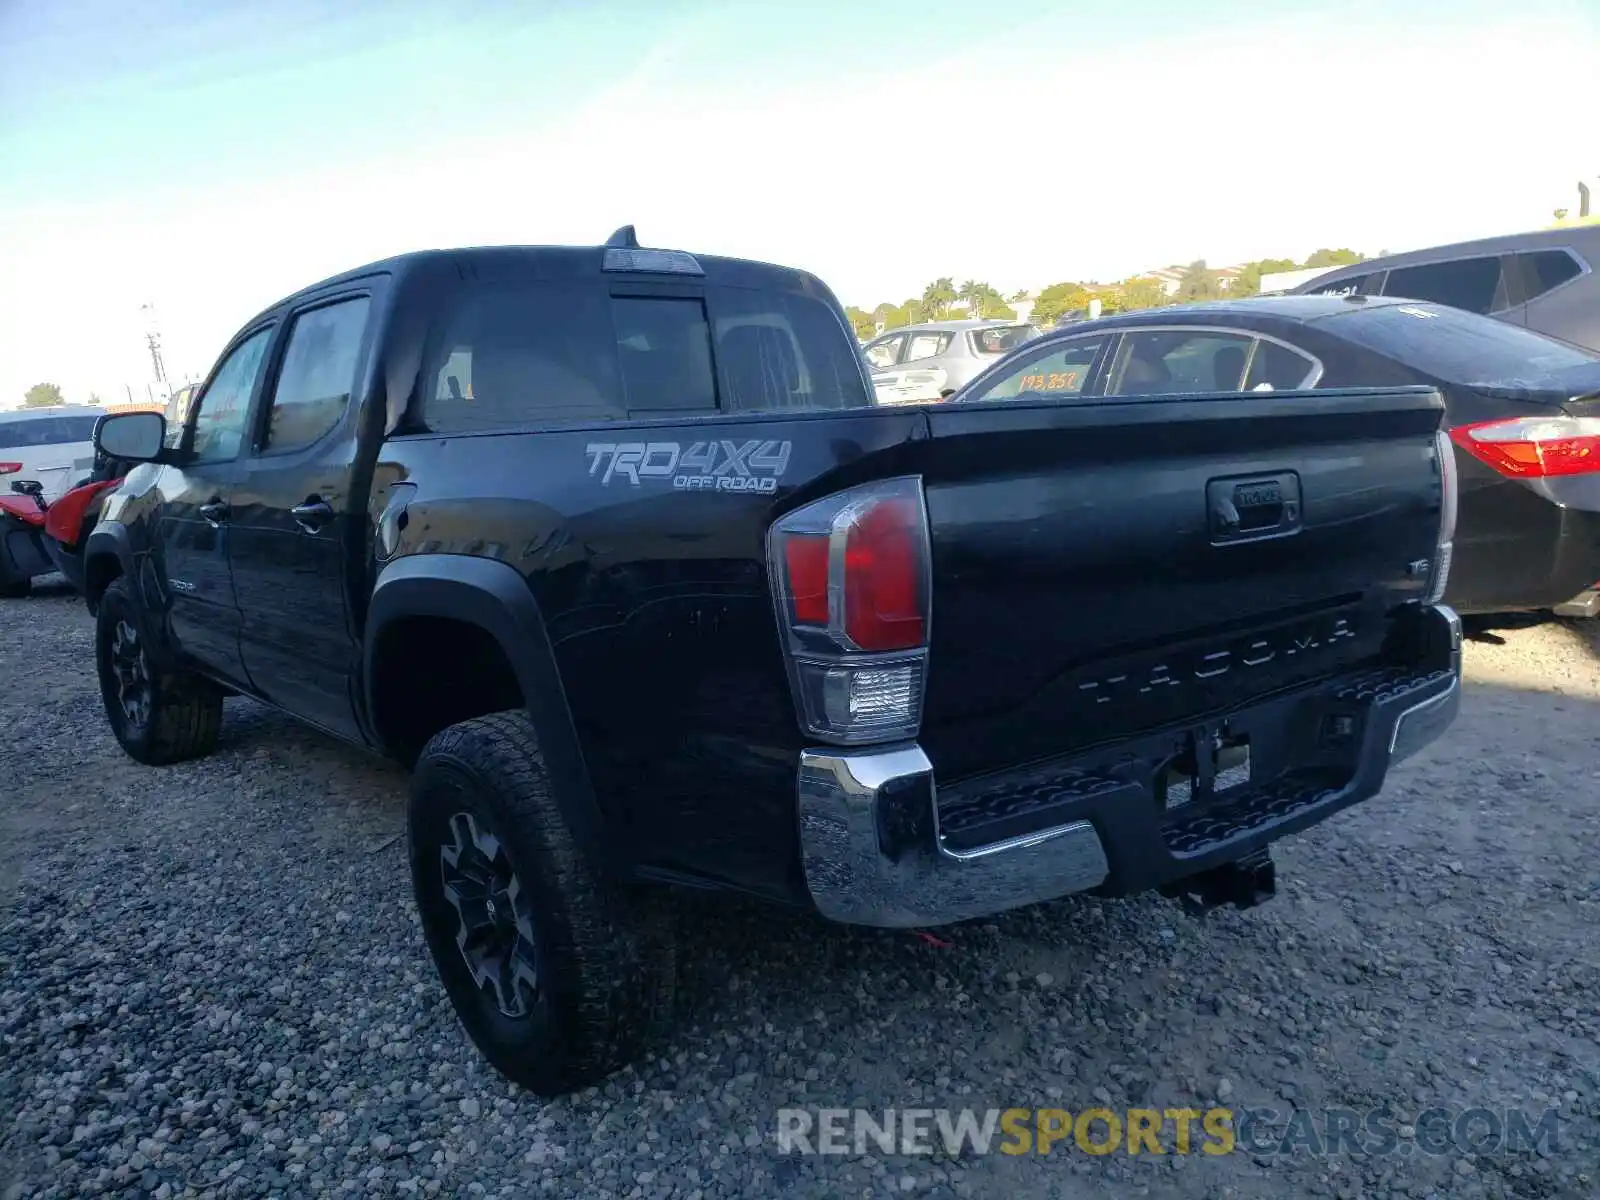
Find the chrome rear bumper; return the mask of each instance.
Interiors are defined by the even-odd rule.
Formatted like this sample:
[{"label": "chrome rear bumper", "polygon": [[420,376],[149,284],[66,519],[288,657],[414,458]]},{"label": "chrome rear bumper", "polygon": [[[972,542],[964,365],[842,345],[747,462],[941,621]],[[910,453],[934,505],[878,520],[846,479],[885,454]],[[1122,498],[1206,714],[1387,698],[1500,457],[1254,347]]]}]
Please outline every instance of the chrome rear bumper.
[{"label": "chrome rear bumper", "polygon": [[[1089,821],[1081,820],[961,854],[946,849],[938,833],[933,767],[921,749],[913,746],[880,753],[807,752],[802,755],[799,786],[800,833],[807,885],[820,912],[831,920],[876,926],[909,927],[948,923],[998,912],[1099,885],[1109,870],[1099,836]],[[906,827],[904,839],[885,837],[885,823],[926,815],[927,830]]]},{"label": "chrome rear bumper", "polygon": [[[1162,827],[1167,816],[1155,799],[1149,774],[1136,769],[1073,802],[1071,818],[1042,825],[1038,830],[974,848],[952,849],[939,827],[939,804],[933,764],[917,744],[861,752],[819,747],[801,754],[798,785],[799,839],[805,880],[814,905],[824,917],[839,922],[885,927],[933,926],[986,916],[1105,885],[1116,894],[1148,890],[1240,857],[1379,792],[1389,766],[1412,755],[1445,732],[1459,711],[1460,625],[1453,611],[1437,607],[1440,666],[1418,673],[1413,684],[1389,688],[1371,700],[1359,746],[1351,753],[1351,778],[1339,786],[1273,792],[1270,783],[1208,821],[1219,831],[1204,839]],[[1132,761],[1138,763],[1139,739],[1130,739]],[[1291,696],[1274,704],[1303,702]]]}]

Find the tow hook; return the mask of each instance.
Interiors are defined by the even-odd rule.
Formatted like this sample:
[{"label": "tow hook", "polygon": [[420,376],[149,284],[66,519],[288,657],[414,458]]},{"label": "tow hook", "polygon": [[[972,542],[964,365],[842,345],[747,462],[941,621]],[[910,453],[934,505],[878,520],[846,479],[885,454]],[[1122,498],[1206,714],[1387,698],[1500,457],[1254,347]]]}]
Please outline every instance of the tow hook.
[{"label": "tow hook", "polygon": [[1268,849],[1261,848],[1241,858],[1164,886],[1161,890],[1163,895],[1180,900],[1186,912],[1193,916],[1203,917],[1213,909],[1230,904],[1237,908],[1248,909],[1265,902],[1275,895],[1275,866]]}]

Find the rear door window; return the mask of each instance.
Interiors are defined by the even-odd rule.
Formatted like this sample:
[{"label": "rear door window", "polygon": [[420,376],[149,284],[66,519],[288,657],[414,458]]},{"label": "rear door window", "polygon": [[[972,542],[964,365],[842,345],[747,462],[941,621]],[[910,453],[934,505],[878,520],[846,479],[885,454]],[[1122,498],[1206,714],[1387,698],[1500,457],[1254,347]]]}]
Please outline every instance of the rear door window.
[{"label": "rear door window", "polygon": [[1244,387],[1245,391],[1267,391],[1288,390],[1309,387],[1318,364],[1312,357],[1279,343],[1262,339],[1257,342]]},{"label": "rear door window", "polygon": [[1118,351],[1106,395],[1148,395],[1240,390],[1252,340],[1249,336],[1207,331],[1167,330],[1140,330],[1127,333]]},{"label": "rear door window", "polygon": [[1074,397],[1082,393],[1088,383],[1097,359],[1110,337],[1102,334],[1061,341],[1040,353],[1031,355],[1004,373],[993,383],[966,399],[973,401],[991,401],[1021,399],[1058,399]]},{"label": "rear door window", "polygon": [[1580,275],[1583,267],[1570,251],[1559,249],[1522,252],[1516,255],[1523,272],[1526,291],[1525,299],[1532,300]]},{"label": "rear door window", "polygon": [[942,354],[947,350],[953,337],[951,333],[928,332],[911,335],[903,361],[907,364],[932,358]]},{"label": "rear door window", "polygon": [[91,442],[99,413],[28,418],[14,421],[0,422],[0,449]]},{"label": "rear door window", "polygon": [[369,297],[361,296],[302,312],[294,317],[268,415],[262,450],[267,453],[283,453],[310,446],[336,427],[349,404],[370,303]]},{"label": "rear door window", "polygon": [[1384,288],[1386,296],[1432,301],[1479,314],[1498,312],[1509,306],[1508,285],[1499,255],[1483,255],[1428,264],[1390,269]]}]

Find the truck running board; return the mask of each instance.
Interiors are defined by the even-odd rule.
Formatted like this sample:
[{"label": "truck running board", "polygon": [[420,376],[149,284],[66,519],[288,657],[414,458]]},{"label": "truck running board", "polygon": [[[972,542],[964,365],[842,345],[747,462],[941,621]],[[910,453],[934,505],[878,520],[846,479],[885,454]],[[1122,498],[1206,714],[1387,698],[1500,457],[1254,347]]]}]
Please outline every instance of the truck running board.
[{"label": "truck running board", "polygon": [[1262,848],[1239,859],[1179,880],[1163,887],[1161,893],[1170,898],[1178,898],[1189,915],[1203,917],[1213,909],[1229,904],[1241,909],[1248,909],[1265,902],[1275,895],[1275,867],[1268,849]]}]

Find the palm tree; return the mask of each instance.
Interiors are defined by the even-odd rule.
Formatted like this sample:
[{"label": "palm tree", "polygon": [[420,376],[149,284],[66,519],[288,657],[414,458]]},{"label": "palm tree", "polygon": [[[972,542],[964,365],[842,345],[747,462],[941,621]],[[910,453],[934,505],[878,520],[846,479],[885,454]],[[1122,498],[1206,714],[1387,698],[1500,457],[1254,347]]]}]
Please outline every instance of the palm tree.
[{"label": "palm tree", "polygon": [[973,317],[982,317],[982,304],[989,289],[987,285],[971,279],[962,283],[957,298],[966,302],[968,306],[969,315]]},{"label": "palm tree", "polygon": [[957,298],[957,293],[951,277],[940,277],[926,287],[922,296],[922,305],[930,319],[940,319],[947,315],[949,307]]}]

